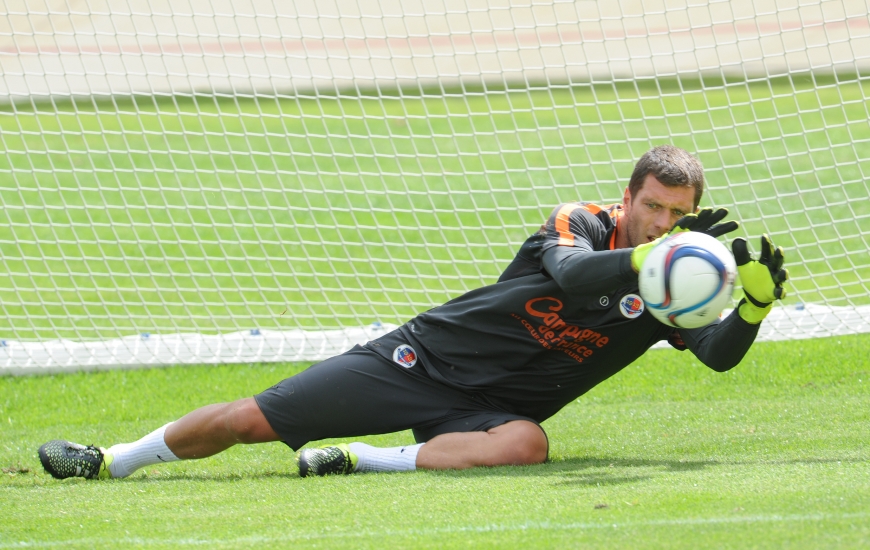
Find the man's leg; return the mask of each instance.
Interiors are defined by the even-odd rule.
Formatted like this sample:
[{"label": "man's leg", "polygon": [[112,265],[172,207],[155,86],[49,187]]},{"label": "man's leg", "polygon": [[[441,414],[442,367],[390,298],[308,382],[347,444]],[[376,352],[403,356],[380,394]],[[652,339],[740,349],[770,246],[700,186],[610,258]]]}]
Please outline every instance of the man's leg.
[{"label": "man's leg", "polygon": [[280,437],[274,431],[261,411],[254,398],[246,398],[234,402],[209,405],[193,411],[167,427],[164,436],[166,445],[180,459],[195,459],[208,457],[223,451],[236,444],[249,444],[279,441]]},{"label": "man's leg", "polygon": [[104,450],[59,440],[52,441],[40,448],[39,454],[44,467],[55,477],[115,478],[128,476],[138,469],[148,465],[184,459],[204,458],[218,453],[238,443],[258,443],[281,440],[279,436],[274,432],[253,398],[245,398],[234,402],[208,405],[191,412],[175,422],[165,425],[135,442],[115,445]]},{"label": "man's leg", "polygon": [[344,444],[318,449],[308,449],[301,452],[299,458],[301,475],[321,475],[337,473],[407,471],[417,469],[462,469],[480,466],[523,465],[542,463],[546,460],[548,452],[548,440],[543,430],[534,422],[523,420],[513,420],[484,431],[443,433],[434,437],[424,444],[389,448],[379,448],[361,443]]},{"label": "man's leg", "polygon": [[481,466],[518,465],[538,464],[546,461],[548,450],[548,442],[545,434],[541,428],[531,421],[515,420],[483,432],[449,433],[436,436],[421,447],[417,455],[416,462],[417,467],[427,469],[462,469]]},{"label": "man's leg", "polygon": [[138,469],[148,465],[182,459],[200,459],[217,454],[238,443],[248,444],[275,441],[281,438],[274,432],[253,398],[245,398],[234,402],[208,405],[195,410],[175,422],[171,423],[132,443],[112,446],[105,451],[107,467],[113,478],[129,476]]}]

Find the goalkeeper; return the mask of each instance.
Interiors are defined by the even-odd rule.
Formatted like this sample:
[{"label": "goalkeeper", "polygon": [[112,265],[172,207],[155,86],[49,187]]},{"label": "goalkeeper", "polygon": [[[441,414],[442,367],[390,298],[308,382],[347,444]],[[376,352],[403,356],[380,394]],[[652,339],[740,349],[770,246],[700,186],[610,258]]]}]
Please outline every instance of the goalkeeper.
[{"label": "goalkeeper", "polygon": [[416,444],[393,448],[377,448],[358,443],[304,449],[297,455],[301,476],[370,471],[390,471],[540,463],[546,460],[549,443],[540,423],[584,393],[630,364],[658,341],[666,340],[679,349],[688,349],[712,370],[725,371],[737,365],[754,341],[761,322],[784,292],[783,253],[762,236],[760,258],[752,259],[746,242],[735,238],[732,247],[745,293],[734,313],[703,328],[676,331],[647,313],[638,292],[638,268],[657,241],[671,231],[700,231],[718,237],[737,228],[736,222],[722,222],[727,210],[698,209],[704,183],[701,163],[683,150],[666,144],[649,150],[636,164],[621,204],[605,206],[577,202],[556,207],[544,226],[527,240],[496,284],[479,288],[421,314],[393,332],[316,365],[253,397],[204,406],[132,443],[103,448],[53,440],[38,449],[43,467],[55,477],[120,478],[153,463],[209,457],[239,443],[282,441],[295,450],[316,440],[413,430]]}]

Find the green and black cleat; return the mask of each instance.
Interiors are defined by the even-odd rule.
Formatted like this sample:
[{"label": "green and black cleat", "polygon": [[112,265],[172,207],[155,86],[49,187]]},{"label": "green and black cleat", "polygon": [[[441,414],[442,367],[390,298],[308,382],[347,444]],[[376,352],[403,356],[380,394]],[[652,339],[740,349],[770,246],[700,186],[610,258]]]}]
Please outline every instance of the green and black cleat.
[{"label": "green and black cleat", "polygon": [[58,479],[64,479],[72,477],[82,477],[88,479],[104,479],[111,478],[111,474],[108,468],[113,456],[105,454],[103,450],[93,446],[85,446],[64,440],[52,440],[40,447],[38,451],[40,460],[45,470],[54,477]]},{"label": "green and black cleat", "polygon": [[297,453],[296,458],[299,468],[299,473],[302,478],[314,475],[321,476],[336,474],[349,474],[353,472],[358,460],[356,455],[351,452],[347,444],[338,444],[312,449],[305,449]]}]

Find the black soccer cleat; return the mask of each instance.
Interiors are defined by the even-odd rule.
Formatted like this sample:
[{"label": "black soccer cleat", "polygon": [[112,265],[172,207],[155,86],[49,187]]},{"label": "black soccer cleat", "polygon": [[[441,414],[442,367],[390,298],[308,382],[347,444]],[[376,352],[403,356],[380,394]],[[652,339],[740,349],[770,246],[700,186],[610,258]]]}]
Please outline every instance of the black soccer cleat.
[{"label": "black soccer cleat", "polygon": [[297,453],[296,458],[299,468],[300,477],[307,477],[313,475],[322,476],[334,474],[349,474],[353,472],[358,462],[357,456],[351,452],[347,444],[339,444],[313,449],[305,449]]},{"label": "black soccer cleat", "polygon": [[64,440],[52,440],[40,447],[38,451],[40,460],[46,472],[58,479],[64,479],[72,477],[82,477],[88,479],[106,479],[112,477],[108,467],[112,460],[112,456],[104,454],[103,450],[93,446],[85,446]]}]

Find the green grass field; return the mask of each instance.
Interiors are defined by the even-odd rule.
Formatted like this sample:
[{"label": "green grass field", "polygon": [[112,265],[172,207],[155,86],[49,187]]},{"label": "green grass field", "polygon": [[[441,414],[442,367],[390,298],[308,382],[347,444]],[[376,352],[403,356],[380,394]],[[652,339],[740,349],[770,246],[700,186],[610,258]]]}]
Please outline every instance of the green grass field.
[{"label": "green grass field", "polygon": [[[0,107],[0,339],[104,338],[149,332],[316,328],[400,321],[467,290],[494,281],[528,233],[561,201],[618,201],[635,160],[652,145],[670,142],[696,153],[706,167],[709,191],[703,203],[730,207],[747,237],[768,231],[785,248],[792,279],[791,300],[842,305],[870,304],[870,121],[869,82],[853,77],[802,80],[795,78],[749,82],[669,81],[536,89],[284,98],[138,98]],[[425,547],[492,546],[854,548],[870,546],[870,389],[869,334],[842,338],[757,344],[739,367],[721,376],[675,351],[656,351],[547,421],[552,461],[536,467],[298,479],[290,452],[280,444],[237,448],[208,460],[148,469],[127,480],[92,483],[53,480],[42,473],[35,452],[40,444],[57,436],[102,445],[131,440],[200,405],[250,395],[303,368],[303,364],[196,367],[0,379],[0,547],[208,546]],[[374,445],[395,445],[411,441],[407,433],[365,438]]]},{"label": "green grass field", "polygon": [[787,249],[794,301],[855,305],[870,303],[870,187],[869,81],[854,77],[795,77],[766,81],[740,82],[662,81],[511,90],[277,98],[183,97],[72,101],[0,108],[0,225],[7,229],[0,237],[0,339],[117,337],[140,333],[361,326],[375,321],[399,322],[470,289],[494,281],[525,237],[538,227],[557,203],[575,200],[618,201],[635,162],[651,145],[670,142],[696,153],[706,167],[709,191],[703,203],[730,207],[752,241],[764,230]]},{"label": "green grass field", "polygon": [[[45,440],[61,437],[102,445],[132,440],[202,404],[247,396],[300,369],[301,365],[196,367],[0,379],[0,467],[0,548],[55,547],[343,547],[366,548],[418,547],[749,548],[867,548],[870,544],[870,335],[755,345],[740,366],[721,375],[704,368],[689,353],[655,350],[545,423],[551,442],[551,462],[538,466],[299,479],[289,450],[280,444],[238,447],[210,459],[149,468],[123,481],[53,480],[42,472],[35,451]],[[377,446],[409,443],[409,432],[365,438]]]}]

